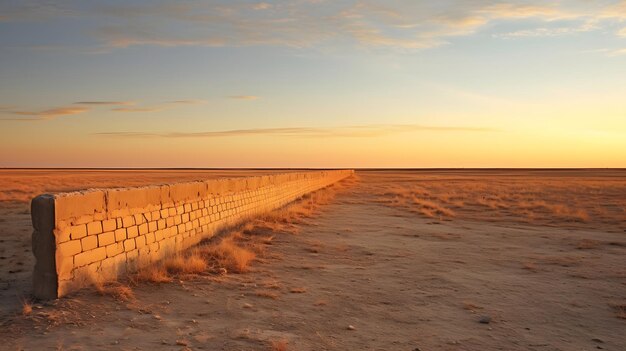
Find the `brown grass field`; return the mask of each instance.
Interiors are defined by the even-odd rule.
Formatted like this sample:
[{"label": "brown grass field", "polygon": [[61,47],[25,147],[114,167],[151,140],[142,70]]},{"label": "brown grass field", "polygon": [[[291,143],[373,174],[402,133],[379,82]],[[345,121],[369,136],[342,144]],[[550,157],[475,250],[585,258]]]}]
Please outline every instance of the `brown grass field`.
[{"label": "brown grass field", "polygon": [[29,199],[40,193],[100,187],[129,186],[265,173],[270,171],[210,171],[0,170],[0,336],[5,350],[369,350],[626,350],[626,170],[482,170],[358,171],[356,176],[306,197],[282,209],[250,221],[192,249],[116,282],[98,282],[95,287],[56,301],[40,303],[29,298],[31,268]]}]

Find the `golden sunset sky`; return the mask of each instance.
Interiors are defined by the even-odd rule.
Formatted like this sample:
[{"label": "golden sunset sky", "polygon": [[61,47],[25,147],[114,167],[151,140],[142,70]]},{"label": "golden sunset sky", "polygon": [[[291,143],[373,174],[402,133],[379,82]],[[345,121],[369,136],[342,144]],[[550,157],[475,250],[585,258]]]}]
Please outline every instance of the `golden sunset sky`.
[{"label": "golden sunset sky", "polygon": [[626,167],[626,1],[380,1],[364,0],[222,1],[2,1],[0,7],[0,167]]}]

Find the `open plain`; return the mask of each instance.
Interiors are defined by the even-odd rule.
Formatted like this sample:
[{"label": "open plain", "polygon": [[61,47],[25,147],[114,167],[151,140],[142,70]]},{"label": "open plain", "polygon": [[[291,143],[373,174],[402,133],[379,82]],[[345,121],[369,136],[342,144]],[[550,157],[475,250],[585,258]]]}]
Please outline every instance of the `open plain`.
[{"label": "open plain", "polygon": [[7,350],[90,350],[94,349],[223,350],[626,350],[626,170],[379,170],[357,171],[356,176],[306,197],[289,206],[225,232],[184,255],[155,268],[50,302],[31,301],[29,295],[33,258],[31,254],[29,200],[40,193],[76,190],[97,187],[120,187],[269,173],[278,171],[126,170],[5,170],[0,172],[0,336]]}]

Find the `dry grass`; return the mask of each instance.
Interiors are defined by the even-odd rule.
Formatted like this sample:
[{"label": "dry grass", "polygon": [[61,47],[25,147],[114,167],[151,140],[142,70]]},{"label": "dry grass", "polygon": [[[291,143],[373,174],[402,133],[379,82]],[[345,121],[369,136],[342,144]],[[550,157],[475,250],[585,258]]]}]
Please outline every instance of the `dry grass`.
[{"label": "dry grass", "polygon": [[98,293],[104,296],[110,296],[118,300],[123,301],[130,301],[135,299],[134,293],[130,287],[122,284],[118,282],[111,282],[101,283],[99,282],[94,285]]},{"label": "dry grass", "polygon": [[187,255],[180,254],[173,257],[164,261],[163,264],[168,273],[176,275],[177,274],[198,274],[202,273],[206,271],[208,266],[204,258],[200,256],[199,252],[193,252]]},{"label": "dry grass", "polygon": [[463,304],[463,309],[473,312],[477,310],[480,310],[484,308],[473,303],[468,301],[464,301]]},{"label": "dry grass", "polygon": [[371,186],[371,192],[379,196],[379,202],[391,207],[403,209],[427,218],[442,220],[456,218],[484,221],[514,221],[525,223],[559,226],[587,226],[591,224],[606,225],[619,230],[626,208],[626,180],[622,177],[613,176],[608,172],[606,177],[601,173],[572,176],[565,173],[539,174],[525,174],[521,172],[506,174],[471,173],[450,175],[442,174],[430,174],[426,172],[401,175],[395,175],[397,181],[389,182],[389,175],[385,173],[368,175],[367,185]]},{"label": "dry grass", "polygon": [[588,239],[582,239],[578,242],[577,247],[577,249],[585,250],[588,249],[592,249],[596,248],[601,245],[601,242],[596,240]]},{"label": "dry grass", "polygon": [[32,308],[32,303],[27,299],[22,299],[22,307],[21,311],[23,316],[27,316],[31,314],[33,309]]},{"label": "dry grass", "polygon": [[523,262],[522,264],[522,268],[526,270],[528,270],[532,272],[538,272],[539,269],[538,268],[534,262]]},{"label": "dry grass", "polygon": [[273,299],[277,299],[279,298],[279,294],[276,293],[271,291],[263,290],[256,290],[254,294],[259,297],[261,297]]},{"label": "dry grass", "polygon": [[218,244],[200,246],[197,250],[198,253],[215,266],[227,270],[227,272],[241,273],[248,271],[250,265],[256,256],[255,253],[245,248],[238,245],[232,237],[223,238]]},{"label": "dry grass", "polygon": [[164,266],[156,264],[157,265],[148,266],[140,269],[135,275],[131,276],[131,280],[137,283],[143,282],[146,283],[167,283],[172,281],[172,280]]},{"label": "dry grass", "polygon": [[280,340],[274,340],[270,341],[270,350],[273,351],[287,351],[288,349],[288,344],[287,340],[282,339]]}]

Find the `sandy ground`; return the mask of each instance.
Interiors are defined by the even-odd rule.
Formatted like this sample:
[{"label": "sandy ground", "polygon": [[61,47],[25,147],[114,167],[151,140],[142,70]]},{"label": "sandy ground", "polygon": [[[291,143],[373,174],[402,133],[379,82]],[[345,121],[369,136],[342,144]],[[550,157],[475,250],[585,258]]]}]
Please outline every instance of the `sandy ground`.
[{"label": "sandy ground", "polygon": [[289,231],[252,226],[247,235],[274,235],[248,273],[219,275],[208,274],[180,277],[171,283],[130,285],[136,298],[126,301],[88,291],[47,304],[34,304],[32,313],[21,315],[19,297],[24,297],[32,261],[29,252],[30,229],[27,212],[19,202],[4,202],[0,214],[0,239],[2,306],[0,335],[5,349],[43,350],[47,349],[268,350],[626,350],[626,171],[519,172],[416,172],[359,172],[356,179],[336,188],[336,197],[303,221],[298,221]]}]

